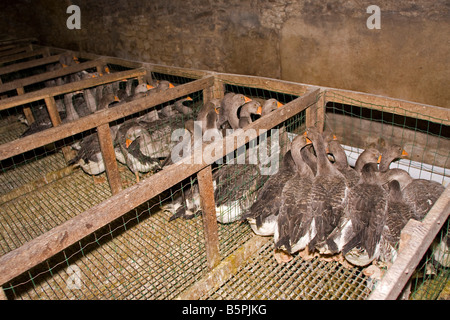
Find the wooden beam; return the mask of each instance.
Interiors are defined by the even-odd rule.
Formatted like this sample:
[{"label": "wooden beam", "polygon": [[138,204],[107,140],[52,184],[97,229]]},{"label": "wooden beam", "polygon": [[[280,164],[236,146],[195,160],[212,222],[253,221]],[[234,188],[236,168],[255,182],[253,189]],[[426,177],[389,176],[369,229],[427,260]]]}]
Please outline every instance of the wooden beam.
[{"label": "wooden beam", "polygon": [[54,127],[55,127],[61,124],[61,119],[59,115],[59,113],[57,109],[55,100],[53,96],[49,96],[49,97],[44,98],[46,104],[47,110],[49,114],[51,121]]},{"label": "wooden beam", "polygon": [[99,140],[104,163],[105,163],[106,171],[111,190],[113,195],[119,193],[122,189],[122,185],[117,163],[112,139],[109,125],[107,123],[101,125],[97,127],[97,132]]},{"label": "wooden beam", "polygon": [[51,87],[27,93],[21,96],[17,96],[5,99],[0,101],[0,110],[4,110],[9,108],[44,99],[49,96],[55,96],[88,88],[129,78],[137,77],[141,75],[145,75],[146,73],[145,69],[138,69],[134,70],[131,70],[107,74],[100,77],[91,78],[70,83],[55,87]]},{"label": "wooden beam", "polygon": [[[203,169],[211,164],[202,163],[198,164],[194,163],[194,155],[190,155],[190,165],[182,162],[173,164],[140,182],[118,193],[107,200],[91,208],[12,251],[0,257],[0,286],[66,248],[119,217],[152,198],[179,182]],[[247,126],[248,129],[264,129],[273,127],[315,103],[319,90],[313,90],[301,97],[290,102],[283,107],[276,110],[270,115],[261,118]],[[223,143],[231,143],[236,149],[246,143],[245,139],[237,139],[238,136],[243,134],[243,130],[241,129],[228,136],[223,140],[213,142],[210,146],[217,150],[222,148],[222,152],[216,152],[215,159],[222,158],[230,149],[223,147]],[[204,78],[196,81],[204,81]]]},{"label": "wooden beam", "polygon": [[325,100],[327,102],[333,102],[358,106],[369,108],[391,113],[434,122],[447,124],[450,123],[450,109],[435,106],[412,102],[404,100],[391,98],[383,96],[359,92],[337,89],[326,89]]},{"label": "wooden beam", "polygon": [[[213,77],[211,77],[190,82],[183,85],[177,86],[166,91],[148,96],[122,105],[102,110],[79,119],[53,128],[0,145],[0,161],[13,156],[62,139],[113,121],[120,119],[137,112],[145,110],[163,103],[201,90],[213,84]],[[114,74],[98,78],[90,79],[87,81],[99,80],[114,75]],[[125,71],[130,76],[136,74]],[[120,79],[125,78],[120,76],[113,79]]]},{"label": "wooden beam", "polygon": [[302,95],[309,90],[314,88],[314,89],[319,87],[315,86],[307,85],[289,81],[275,79],[262,77],[235,74],[217,73],[219,80],[229,84],[240,86],[248,87],[265,89],[266,90],[273,91],[301,96]]},{"label": "wooden beam", "polygon": [[450,213],[450,185],[444,191],[434,205],[430,210],[422,222],[411,219],[402,231],[399,252],[394,264],[389,268],[381,280],[376,286],[368,298],[370,300],[393,300],[397,298],[420,261],[430,246],[439,231],[444,225]]},{"label": "wooden beam", "polygon": [[8,50],[4,50],[0,51],[0,58],[24,52],[28,52],[32,50],[31,49],[30,44],[29,46],[25,46],[12,48]]},{"label": "wooden beam", "polygon": [[17,88],[22,87],[41,82],[61,77],[78,72],[84,70],[96,67],[100,60],[94,60],[81,63],[77,64],[64,68],[36,75],[33,76],[12,81],[0,85],[0,93],[16,89]]},{"label": "wooden beam", "polygon": [[18,45],[19,43],[28,42],[31,44],[33,42],[37,42],[37,38],[31,37],[28,38],[16,39],[1,40],[0,43],[0,48],[9,45]]},{"label": "wooden beam", "polygon": [[[48,48],[43,48],[41,49],[40,49],[23,53],[12,56],[1,57],[0,60],[0,64],[8,63],[11,62],[19,60],[33,57],[41,55],[45,57],[48,52]],[[12,66],[18,65],[22,65],[22,63],[16,63],[11,65]],[[7,68],[8,67],[4,67],[0,69],[1,71],[5,68]],[[34,60],[30,61],[27,62],[29,62],[36,61]],[[42,60],[40,59],[35,59],[38,60]],[[5,73],[0,73],[0,74],[4,74]],[[18,70],[22,70],[19,68]],[[13,71],[17,71],[17,70],[13,70]]]},{"label": "wooden beam", "polygon": [[208,269],[212,269],[219,264],[220,260],[218,229],[216,213],[216,208],[214,198],[214,190],[211,166],[208,166],[197,173],[198,180],[203,222]]},{"label": "wooden beam", "polygon": [[[30,126],[35,120],[30,107],[29,106],[25,106],[23,109],[24,114],[27,121]],[[24,88],[22,87],[18,87],[16,90],[18,95],[22,95],[25,94]]]}]

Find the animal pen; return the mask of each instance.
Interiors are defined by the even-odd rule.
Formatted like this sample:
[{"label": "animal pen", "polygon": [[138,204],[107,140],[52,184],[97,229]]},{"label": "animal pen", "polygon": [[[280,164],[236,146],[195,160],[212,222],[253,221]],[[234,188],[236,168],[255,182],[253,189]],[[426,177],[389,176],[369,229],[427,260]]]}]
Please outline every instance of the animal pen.
[{"label": "animal pen", "polygon": [[[0,293],[4,299],[331,299],[437,299],[450,279],[449,261],[441,265],[435,261],[432,244],[436,237],[448,237],[450,209],[449,166],[450,148],[450,113],[449,109],[364,93],[309,85],[274,79],[171,67],[74,51],[79,63],[51,71],[46,70],[45,66],[59,61],[65,50],[26,43],[14,44],[0,43],[0,97],[0,138],[1,182],[0,199]],[[219,160],[251,143],[268,146],[274,139],[271,129],[278,129],[279,151],[275,155],[279,161],[295,135],[302,134],[307,126],[331,129],[344,147],[350,160],[371,144],[395,141],[403,146],[410,156],[393,164],[405,169],[414,177],[438,181],[447,188],[422,222],[410,220],[402,232],[399,253],[395,262],[384,270],[380,280],[376,280],[361,268],[343,264],[335,259],[316,257],[305,259],[298,254],[288,263],[278,264],[273,257],[273,238],[256,236],[247,222],[217,223],[212,176],[223,166]],[[170,123],[173,129],[182,128],[187,120],[194,119],[200,107],[211,99],[223,97],[226,92],[242,93],[253,99],[277,98],[284,106],[246,126],[261,134],[257,137],[248,137],[243,130],[236,130],[222,140],[212,142],[215,152],[211,159],[172,164],[151,175],[145,175],[138,183],[132,172],[116,161],[110,127],[167,105],[189,95],[192,99],[192,114],[176,118]],[[128,79],[140,82],[148,78],[171,81],[175,86],[169,90],[102,110],[73,121],[62,122],[57,110],[57,102],[67,94]],[[75,166],[68,166],[72,144],[89,135],[97,133],[107,171],[94,178]],[[203,213],[189,220],[181,219],[170,221],[171,213],[163,208],[198,184]],[[268,177],[252,169],[251,164],[241,164],[229,178],[237,189],[242,184],[252,191],[248,197],[252,199]],[[53,127],[21,138],[27,127],[18,119],[23,114],[31,124],[36,108],[47,108]],[[47,81],[73,74],[84,70],[105,72],[100,76],[50,87],[43,85]],[[237,198],[234,188],[229,188],[227,196],[230,210],[249,199]],[[160,138],[170,142],[170,135]]]}]

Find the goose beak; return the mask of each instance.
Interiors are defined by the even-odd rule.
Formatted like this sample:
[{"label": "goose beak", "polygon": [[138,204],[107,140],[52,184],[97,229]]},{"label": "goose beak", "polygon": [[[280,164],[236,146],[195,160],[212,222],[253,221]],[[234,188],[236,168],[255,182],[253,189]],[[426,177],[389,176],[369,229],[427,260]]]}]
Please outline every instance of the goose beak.
[{"label": "goose beak", "polygon": [[116,96],[114,96],[114,101],[120,101],[120,99]]},{"label": "goose beak", "polygon": [[377,160],[378,165],[381,161],[382,155],[380,155]]},{"label": "goose beak", "polygon": [[338,140],[336,136],[333,134],[333,140]]},{"label": "goose beak", "polygon": [[304,137],[307,138],[307,133],[306,130],[303,134]]},{"label": "goose beak", "polygon": [[[305,136],[306,141],[306,145],[312,144],[312,141],[306,137]],[[327,154],[328,152],[328,147],[327,149]]]},{"label": "goose beak", "polygon": [[214,108],[214,109],[217,115],[218,113],[219,115],[219,109],[218,108]]},{"label": "goose beak", "polygon": [[148,84],[146,86],[147,90],[153,89],[154,87]]},{"label": "goose beak", "polygon": [[408,156],[409,154],[404,150],[402,150],[402,154],[400,154],[404,157]]},{"label": "goose beak", "polygon": [[175,86],[171,83],[169,83],[169,88],[174,88]]},{"label": "goose beak", "polygon": [[63,69],[64,68],[69,67],[65,64],[62,64]]},{"label": "goose beak", "polygon": [[126,141],[126,148],[130,147],[129,146],[132,142],[133,141],[127,138]]},{"label": "goose beak", "polygon": [[107,67],[105,67],[105,71],[106,73],[110,73],[110,69]]},{"label": "goose beak", "polygon": [[244,96],[244,100],[246,104],[247,103],[251,101],[252,101],[252,99],[246,96]]},{"label": "goose beak", "polygon": [[193,100],[189,95],[186,99],[186,100],[190,101],[194,101]]},{"label": "goose beak", "polygon": [[277,108],[280,108],[281,107],[285,105],[283,104],[278,101],[277,102]]},{"label": "goose beak", "polygon": [[262,107],[260,105],[257,109],[257,110],[256,114],[261,115],[262,111]]}]

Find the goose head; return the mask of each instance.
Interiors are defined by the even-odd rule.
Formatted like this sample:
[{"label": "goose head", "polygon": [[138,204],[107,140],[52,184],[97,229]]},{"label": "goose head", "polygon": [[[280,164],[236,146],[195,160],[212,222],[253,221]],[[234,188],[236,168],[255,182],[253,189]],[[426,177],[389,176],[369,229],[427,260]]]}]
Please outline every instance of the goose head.
[{"label": "goose head", "polygon": [[254,100],[251,101],[246,103],[242,106],[240,113],[239,122],[239,128],[243,128],[247,125],[252,122],[251,116],[252,114],[257,115],[261,115],[262,111],[262,109],[261,105],[258,101]]},{"label": "goose head", "polygon": [[361,153],[356,162],[354,168],[357,172],[361,172],[362,169],[365,164],[370,163],[378,163],[381,161],[382,157],[381,158],[381,153],[378,149],[374,148],[369,148],[367,149]]},{"label": "goose head", "polygon": [[337,139],[332,139],[328,144],[327,153],[331,153],[333,156],[335,161],[335,165],[341,170],[341,169],[345,169],[349,167],[346,154],[340,143]]},{"label": "goose head", "polygon": [[225,105],[221,106],[221,113],[223,108],[223,110],[225,117],[228,121],[230,125],[233,129],[238,129],[239,127],[239,118],[237,114],[238,109],[243,105],[253,100],[247,97],[242,94],[234,94],[230,99],[229,98],[225,104]]},{"label": "goose head", "polygon": [[121,101],[120,100],[119,97],[111,93],[107,93],[107,94],[103,96],[100,100],[98,105],[97,110],[100,110],[108,108],[112,103]]},{"label": "goose head", "polygon": [[402,146],[395,144],[385,148],[382,152],[382,158],[380,164],[380,171],[384,172],[388,170],[391,162],[397,159],[402,158],[408,156],[408,153],[404,150]]},{"label": "goose head", "polygon": [[261,116],[264,116],[277,109],[283,106],[284,105],[277,100],[273,98],[272,98],[265,101],[262,106],[262,111]]},{"label": "goose head", "polygon": [[142,83],[137,85],[134,91],[134,94],[143,93],[144,93],[154,88],[152,85],[146,83]]}]

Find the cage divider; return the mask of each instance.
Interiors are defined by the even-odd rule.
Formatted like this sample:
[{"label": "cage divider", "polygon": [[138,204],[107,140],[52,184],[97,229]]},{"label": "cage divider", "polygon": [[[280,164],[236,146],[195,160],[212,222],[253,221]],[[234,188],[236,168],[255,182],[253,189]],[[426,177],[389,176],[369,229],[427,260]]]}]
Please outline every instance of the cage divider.
[{"label": "cage divider", "polygon": [[214,190],[212,176],[211,166],[208,166],[197,173],[197,174],[202,212],[205,240],[206,251],[208,266],[210,270],[217,266],[221,259],[219,249],[218,228],[216,214],[216,207],[214,197]]},{"label": "cage divider", "polygon": [[113,142],[111,135],[110,128],[108,123],[101,125],[97,127],[97,132],[100,144],[101,151],[105,166],[109,184],[111,189],[112,194],[114,195],[122,190],[122,185],[121,178],[119,172],[114,149]]}]

